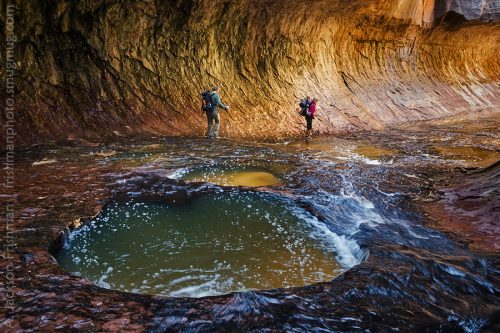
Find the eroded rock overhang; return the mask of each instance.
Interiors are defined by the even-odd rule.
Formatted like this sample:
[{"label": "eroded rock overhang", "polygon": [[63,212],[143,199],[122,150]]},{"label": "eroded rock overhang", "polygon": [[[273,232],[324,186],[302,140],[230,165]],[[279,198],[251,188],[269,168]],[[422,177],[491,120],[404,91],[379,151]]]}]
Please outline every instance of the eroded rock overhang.
[{"label": "eroded rock overhang", "polygon": [[224,101],[232,106],[231,113],[223,115],[222,134],[232,137],[259,138],[295,135],[304,127],[295,111],[298,99],[307,93],[320,98],[321,113],[316,128],[323,133],[364,129],[378,129],[388,124],[446,116],[458,113],[497,108],[500,102],[498,83],[500,68],[498,53],[500,42],[499,1],[425,0],[346,1],[252,0],[226,1],[219,0],[137,1],[26,1],[19,2],[16,13],[16,58],[20,59],[16,83],[16,101],[19,143],[30,143],[42,139],[81,137],[98,137],[141,133],[173,135],[200,135],[207,122],[199,109],[199,92],[208,85],[219,84]]}]

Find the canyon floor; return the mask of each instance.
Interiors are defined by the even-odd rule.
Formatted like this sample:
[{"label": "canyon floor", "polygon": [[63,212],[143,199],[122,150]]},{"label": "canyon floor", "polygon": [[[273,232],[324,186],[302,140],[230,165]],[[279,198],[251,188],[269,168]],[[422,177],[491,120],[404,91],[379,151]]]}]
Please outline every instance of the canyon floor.
[{"label": "canyon floor", "polygon": [[[11,308],[4,308],[0,314],[0,329],[5,332],[108,331],[112,332],[215,331],[334,331],[338,330],[401,331],[495,331],[499,329],[499,201],[500,117],[491,111],[481,117],[461,116],[440,120],[411,123],[378,131],[362,131],[339,136],[315,136],[309,144],[300,139],[259,142],[180,137],[118,138],[108,141],[75,140],[35,145],[16,152],[16,192],[2,194],[1,203],[13,204],[16,212],[11,234],[15,247],[0,262],[1,269],[14,273],[11,285],[2,285],[0,292],[3,296],[13,295]],[[332,259],[340,263],[341,273],[336,278],[309,285],[265,290],[247,290],[211,297],[176,297],[125,292],[105,288],[96,280],[88,279],[80,273],[62,270],[55,258],[64,246],[71,246],[71,233],[81,229],[112,203],[138,203],[181,205],[218,193],[227,193],[238,196],[259,193],[277,202],[282,199],[305,212],[303,217],[337,240]],[[281,180],[268,183],[246,183],[242,186],[233,183],[219,184],[218,172],[228,168],[245,168],[265,170]],[[198,172],[197,177],[184,177],[192,171]],[[205,178],[198,177],[208,170],[212,173]]]}]

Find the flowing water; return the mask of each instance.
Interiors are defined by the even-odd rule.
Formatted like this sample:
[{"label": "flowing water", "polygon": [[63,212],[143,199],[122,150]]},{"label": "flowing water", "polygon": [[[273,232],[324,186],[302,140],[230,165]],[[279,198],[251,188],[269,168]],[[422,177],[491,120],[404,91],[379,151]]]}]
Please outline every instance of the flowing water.
[{"label": "flowing water", "polygon": [[[430,189],[433,183],[455,174],[452,170],[482,165],[498,157],[497,122],[477,135],[453,128],[419,129],[355,135],[342,139],[333,137],[313,140],[310,144],[299,141],[257,143],[222,140],[214,142],[200,139],[171,138],[139,139],[91,146],[43,147],[26,152],[19,167],[29,169],[28,177],[18,182],[27,189],[20,197],[25,215],[34,214],[30,209],[42,200],[48,206],[36,212],[40,224],[50,227],[55,219],[69,222],[82,215],[80,206],[102,205],[99,215],[72,231],[57,259],[66,271],[85,277],[102,287],[146,294],[194,297],[185,299],[164,298],[154,312],[157,331],[176,330],[208,331],[216,328],[255,327],[256,323],[287,331],[357,330],[374,326],[379,331],[391,331],[403,327],[416,331],[455,330],[475,333],[493,321],[500,310],[498,256],[472,252],[462,243],[426,225],[426,213],[416,208],[418,203],[436,200],[436,193]],[[30,246],[47,236],[26,238],[20,246]],[[464,156],[459,146],[473,147]],[[226,294],[207,299],[200,296]]]}]

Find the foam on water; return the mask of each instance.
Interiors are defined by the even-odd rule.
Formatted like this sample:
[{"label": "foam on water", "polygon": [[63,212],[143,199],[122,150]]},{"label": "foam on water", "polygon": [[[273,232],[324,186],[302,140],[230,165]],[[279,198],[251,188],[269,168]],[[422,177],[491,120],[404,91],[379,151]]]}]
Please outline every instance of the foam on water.
[{"label": "foam on water", "polygon": [[168,175],[168,177],[175,180],[180,179],[187,173],[189,172],[189,168],[181,168],[176,170],[175,170]]},{"label": "foam on water", "polygon": [[244,290],[298,286],[329,280],[358,263],[366,256],[353,239],[333,232],[322,222],[289,199],[284,199],[271,194],[225,192],[195,199],[192,203],[181,206],[139,203],[114,205],[107,207],[99,217],[71,234],[68,247],[57,257],[61,265],[68,270],[89,278],[101,287],[152,294],[162,294],[179,297],[200,297]]},{"label": "foam on water", "polygon": [[336,259],[344,268],[350,268],[362,262],[366,258],[366,254],[360,248],[356,241],[345,236],[346,235],[339,236],[328,228],[325,223],[321,222],[314,216],[304,211],[305,210],[294,209],[294,213],[300,218],[311,225],[313,229],[309,235],[310,237],[320,241],[326,246],[336,253]]}]

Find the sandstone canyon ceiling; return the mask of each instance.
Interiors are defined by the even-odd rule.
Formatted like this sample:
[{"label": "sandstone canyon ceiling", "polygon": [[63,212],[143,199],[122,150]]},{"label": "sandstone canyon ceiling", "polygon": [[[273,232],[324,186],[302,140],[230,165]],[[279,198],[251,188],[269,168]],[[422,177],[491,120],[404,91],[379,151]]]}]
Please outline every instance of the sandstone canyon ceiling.
[{"label": "sandstone canyon ceiling", "polygon": [[[500,103],[499,89],[500,1],[496,0],[262,0],[92,1],[17,1],[15,29],[18,66],[16,74],[16,100],[18,141],[26,144],[48,139],[136,134],[201,135],[206,121],[199,109],[199,92],[208,85],[219,84],[223,101],[232,106],[231,112],[223,115],[222,134],[232,137],[265,138],[298,134],[303,125],[295,110],[298,100],[307,93],[319,97],[321,110],[317,128],[323,133],[362,129],[380,129],[383,125],[497,108]],[[2,42],[2,55],[7,50]]]}]

